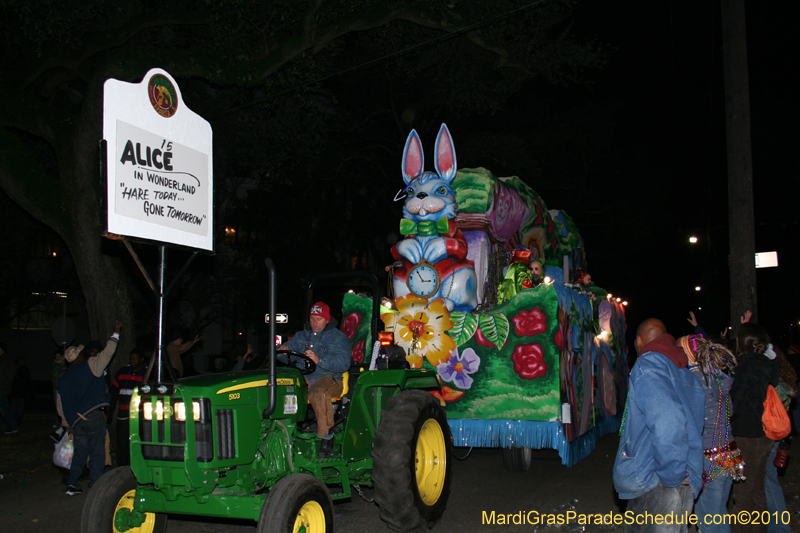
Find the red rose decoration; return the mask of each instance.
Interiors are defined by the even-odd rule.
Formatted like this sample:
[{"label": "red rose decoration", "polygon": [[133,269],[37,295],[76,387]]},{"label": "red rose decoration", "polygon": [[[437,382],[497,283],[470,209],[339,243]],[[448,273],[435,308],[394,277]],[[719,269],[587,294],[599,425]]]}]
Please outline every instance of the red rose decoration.
[{"label": "red rose decoration", "polygon": [[546,375],[548,366],[544,361],[544,355],[541,347],[538,343],[536,344],[518,345],[515,349],[512,358],[514,362],[514,369],[521,378],[528,379],[532,379]]},{"label": "red rose decoration", "polygon": [[352,350],[352,360],[358,364],[362,364],[364,360],[365,352],[364,354],[365,346],[365,340],[359,340],[354,346]]},{"label": "red rose decoration", "polygon": [[358,327],[363,317],[358,313],[354,312],[344,318],[342,322],[341,331],[351,340],[355,337]]},{"label": "red rose decoration", "polygon": [[495,348],[496,346],[484,336],[480,328],[478,328],[475,333],[474,337],[478,345],[487,347],[491,348]]},{"label": "red rose decoration", "polygon": [[514,327],[515,331],[518,336],[532,336],[546,332],[546,315],[538,306],[530,310],[526,310],[521,312],[513,318]]}]

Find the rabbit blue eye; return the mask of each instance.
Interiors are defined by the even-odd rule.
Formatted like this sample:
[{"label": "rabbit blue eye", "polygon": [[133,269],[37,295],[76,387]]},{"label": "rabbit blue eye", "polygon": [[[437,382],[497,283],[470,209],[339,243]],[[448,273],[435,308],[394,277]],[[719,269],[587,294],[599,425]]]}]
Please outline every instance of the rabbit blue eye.
[{"label": "rabbit blue eye", "polygon": [[437,194],[443,195],[447,194],[447,190],[446,187],[442,186],[437,189]]}]

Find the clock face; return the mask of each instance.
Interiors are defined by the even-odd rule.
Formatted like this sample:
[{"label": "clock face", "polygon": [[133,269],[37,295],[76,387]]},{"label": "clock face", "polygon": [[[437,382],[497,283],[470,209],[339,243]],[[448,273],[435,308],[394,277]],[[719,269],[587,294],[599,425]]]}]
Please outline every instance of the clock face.
[{"label": "clock face", "polygon": [[437,270],[433,265],[427,264],[420,264],[412,268],[408,276],[407,282],[410,292],[419,297],[427,297],[435,294],[439,286],[439,275]]}]

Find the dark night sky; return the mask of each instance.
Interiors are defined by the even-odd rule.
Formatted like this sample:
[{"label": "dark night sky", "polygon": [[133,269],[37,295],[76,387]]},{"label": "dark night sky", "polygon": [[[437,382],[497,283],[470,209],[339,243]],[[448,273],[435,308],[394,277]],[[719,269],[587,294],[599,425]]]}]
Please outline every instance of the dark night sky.
[{"label": "dark night sky", "polygon": [[[710,332],[717,332],[728,322],[728,280],[727,189],[724,100],[719,2],[624,3],[593,2],[580,21],[598,31],[598,38],[617,47],[609,68],[602,74],[595,90],[620,106],[619,147],[626,156],[616,176],[609,177],[609,188],[638,190],[616,206],[632,224],[610,235],[594,230],[592,216],[573,213],[587,243],[590,265],[598,283],[630,300],[629,328],[648,316],[662,317],[672,332],[686,334],[691,326],[684,320],[691,308]],[[798,290],[789,273],[800,271],[800,255],[796,248],[797,214],[795,203],[800,193],[798,161],[790,156],[796,143],[797,108],[790,99],[790,89],[796,87],[797,71],[790,66],[797,50],[789,20],[795,18],[785,11],[778,13],[763,2],[747,2],[747,13],[753,156],[753,172],[757,251],[779,251],[780,268],[758,269],[759,322],[781,342],[788,341],[790,323],[799,321]],[[695,233],[701,241],[689,246],[688,235]],[[794,341],[800,340],[800,326],[794,326]],[[701,285],[705,290],[696,294],[694,285]],[[646,226],[648,231],[635,231],[638,226]]]},{"label": "dark night sky", "polygon": [[[576,35],[612,45],[608,68],[591,74],[592,86],[550,86],[538,80],[512,98],[503,109],[480,120],[480,128],[490,132],[526,132],[564,120],[563,127],[580,130],[594,160],[588,181],[579,189],[563,187],[551,172],[573,170],[570,148],[538,155],[544,166],[540,176],[526,167],[529,153],[486,159],[470,152],[469,131],[474,128],[444,106],[432,112],[434,123],[446,122],[452,132],[461,167],[485,166],[499,176],[519,175],[540,194],[550,209],[563,209],[575,219],[586,244],[588,269],[596,283],[628,301],[629,329],[651,315],[662,318],[676,336],[688,333],[687,312],[693,308],[709,332],[717,332],[728,323],[728,221],[724,95],[719,1],[626,2],[590,1],[579,2],[574,28]],[[797,202],[800,197],[800,167],[796,158],[798,111],[791,92],[797,85],[796,4],[776,6],[768,2],[748,0],[747,13],[757,251],[778,251],[781,267],[757,271],[760,323],[783,344],[788,340],[790,324],[800,320],[797,303],[800,291],[791,274],[800,272],[800,253],[797,249]],[[395,192],[400,186],[399,164],[406,132],[396,132],[396,159],[382,172],[396,180],[385,188]],[[331,92],[360,84],[362,71],[322,83]],[[217,102],[186,101],[197,113]],[[207,113],[218,136],[215,120],[225,114],[216,109]],[[363,118],[373,111],[369,106],[371,95],[359,95],[364,101]],[[433,136],[421,133],[425,150],[432,150]],[[396,220],[402,216],[399,203],[395,212],[381,215]],[[696,234],[701,241],[692,247],[687,241],[690,234]],[[358,36],[345,36],[340,43],[357,42]],[[794,326],[794,342],[800,341],[800,325]],[[191,80],[179,80],[187,94]],[[397,125],[389,118],[384,131]],[[696,284],[705,290],[695,293]]]}]

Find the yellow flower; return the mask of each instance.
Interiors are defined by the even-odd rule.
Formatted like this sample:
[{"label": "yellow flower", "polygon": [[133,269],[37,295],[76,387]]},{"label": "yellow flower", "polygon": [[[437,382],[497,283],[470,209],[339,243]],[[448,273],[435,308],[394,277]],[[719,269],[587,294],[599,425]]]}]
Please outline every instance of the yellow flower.
[{"label": "yellow flower", "polygon": [[450,353],[455,347],[455,342],[445,332],[453,327],[453,323],[450,317],[449,311],[441,298],[431,301],[410,295],[396,299],[397,315],[382,315],[388,331],[395,331],[395,342],[406,350],[408,361],[412,368],[422,368],[423,355],[433,367],[448,360]]}]

